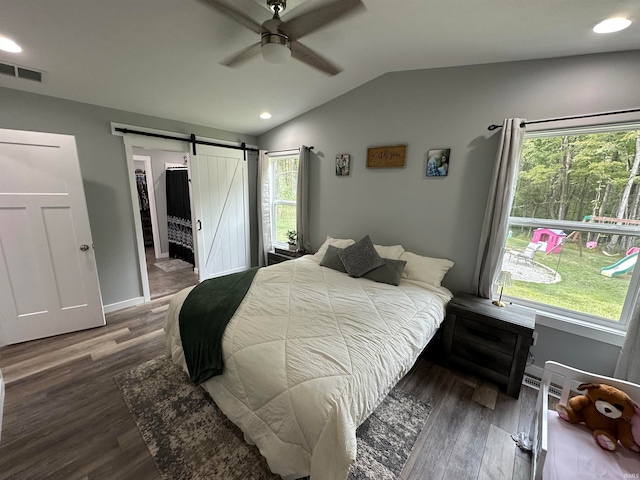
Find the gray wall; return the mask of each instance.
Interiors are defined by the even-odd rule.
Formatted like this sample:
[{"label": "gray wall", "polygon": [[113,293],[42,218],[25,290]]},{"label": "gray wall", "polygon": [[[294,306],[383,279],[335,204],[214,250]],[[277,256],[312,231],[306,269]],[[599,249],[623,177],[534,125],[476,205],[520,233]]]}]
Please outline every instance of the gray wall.
[{"label": "gray wall", "polygon": [[[455,291],[470,291],[499,132],[487,132],[487,126],[509,117],[536,119],[640,107],[640,50],[620,53],[392,73],[382,76],[259,137],[260,148],[278,150],[303,144],[316,146],[311,163],[310,208],[312,245],[316,249],[326,236],[359,238],[369,233],[376,244],[402,243],[406,249],[419,254],[450,258],[456,264],[445,278],[444,285]],[[402,144],[408,144],[406,169],[366,169],[366,147]],[[572,343],[563,345],[576,367],[582,366],[583,349],[608,359],[607,371],[618,348],[570,335]],[[434,148],[451,148],[449,177],[426,178],[426,151]],[[535,353],[537,366],[553,356],[557,346],[548,330],[540,331]],[[334,170],[335,156],[341,153],[351,154],[351,176],[337,177]]]},{"label": "gray wall", "polygon": [[[96,250],[97,267],[103,302],[105,306],[142,296],[139,274],[131,200],[124,147],[121,137],[111,135],[110,122],[115,122],[185,134],[194,133],[201,136],[224,140],[256,144],[256,138],[225,131],[85,104],[0,87],[0,128],[67,134],[75,136],[86,196],[93,239]],[[255,187],[251,193],[255,199]]]}]

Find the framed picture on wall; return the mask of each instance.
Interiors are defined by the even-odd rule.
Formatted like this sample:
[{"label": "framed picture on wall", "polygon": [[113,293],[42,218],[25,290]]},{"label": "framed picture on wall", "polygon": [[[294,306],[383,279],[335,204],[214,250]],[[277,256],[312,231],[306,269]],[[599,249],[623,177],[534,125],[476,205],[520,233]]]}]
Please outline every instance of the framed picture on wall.
[{"label": "framed picture on wall", "polygon": [[350,172],[350,154],[337,154],[336,157],[336,176],[348,176]]},{"label": "framed picture on wall", "polygon": [[404,168],[405,164],[407,145],[398,145],[394,146],[376,147],[367,149],[367,168]]},{"label": "framed picture on wall", "polygon": [[447,176],[449,171],[450,149],[433,149],[428,151],[427,155],[427,159],[426,177],[440,177]]}]

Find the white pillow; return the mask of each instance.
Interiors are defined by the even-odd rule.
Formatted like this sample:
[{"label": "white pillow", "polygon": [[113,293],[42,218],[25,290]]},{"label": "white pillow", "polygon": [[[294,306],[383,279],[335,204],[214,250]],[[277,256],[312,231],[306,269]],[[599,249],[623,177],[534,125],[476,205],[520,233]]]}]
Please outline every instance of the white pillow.
[{"label": "white pillow", "polygon": [[411,280],[421,281],[436,286],[440,286],[442,280],[447,272],[455,263],[449,260],[422,256],[406,251],[398,259],[407,261],[402,277]]},{"label": "white pillow", "polygon": [[379,245],[374,244],[374,248],[380,257],[389,259],[398,260],[402,254],[406,250],[400,245],[385,246]]},{"label": "white pillow", "polygon": [[322,261],[327,250],[329,245],[332,245],[338,248],[345,248],[355,243],[354,239],[336,239],[328,236],[323,244],[313,256],[313,257],[319,261]]}]

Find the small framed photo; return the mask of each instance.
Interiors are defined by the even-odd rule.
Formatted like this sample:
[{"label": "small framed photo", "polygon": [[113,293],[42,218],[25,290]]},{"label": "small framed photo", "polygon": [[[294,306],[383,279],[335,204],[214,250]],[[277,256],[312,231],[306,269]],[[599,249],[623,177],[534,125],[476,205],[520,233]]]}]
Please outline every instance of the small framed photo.
[{"label": "small framed photo", "polygon": [[350,154],[337,154],[336,157],[336,176],[348,176],[350,173]]},{"label": "small framed photo", "polygon": [[428,151],[427,157],[426,177],[442,177],[448,175],[450,155],[450,149],[433,149]]}]

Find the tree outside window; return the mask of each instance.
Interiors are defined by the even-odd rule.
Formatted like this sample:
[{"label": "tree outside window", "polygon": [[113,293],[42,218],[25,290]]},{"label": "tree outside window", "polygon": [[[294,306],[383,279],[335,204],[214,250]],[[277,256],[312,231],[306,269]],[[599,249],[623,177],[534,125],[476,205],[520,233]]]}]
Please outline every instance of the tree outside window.
[{"label": "tree outside window", "polygon": [[615,322],[624,326],[623,307],[634,299],[636,288],[629,288],[637,282],[635,263],[640,247],[640,181],[638,176],[640,164],[640,125],[603,128],[534,133],[526,135],[512,207],[503,268],[511,271],[515,280],[508,294],[537,306],[542,305],[551,311],[605,324]]}]

